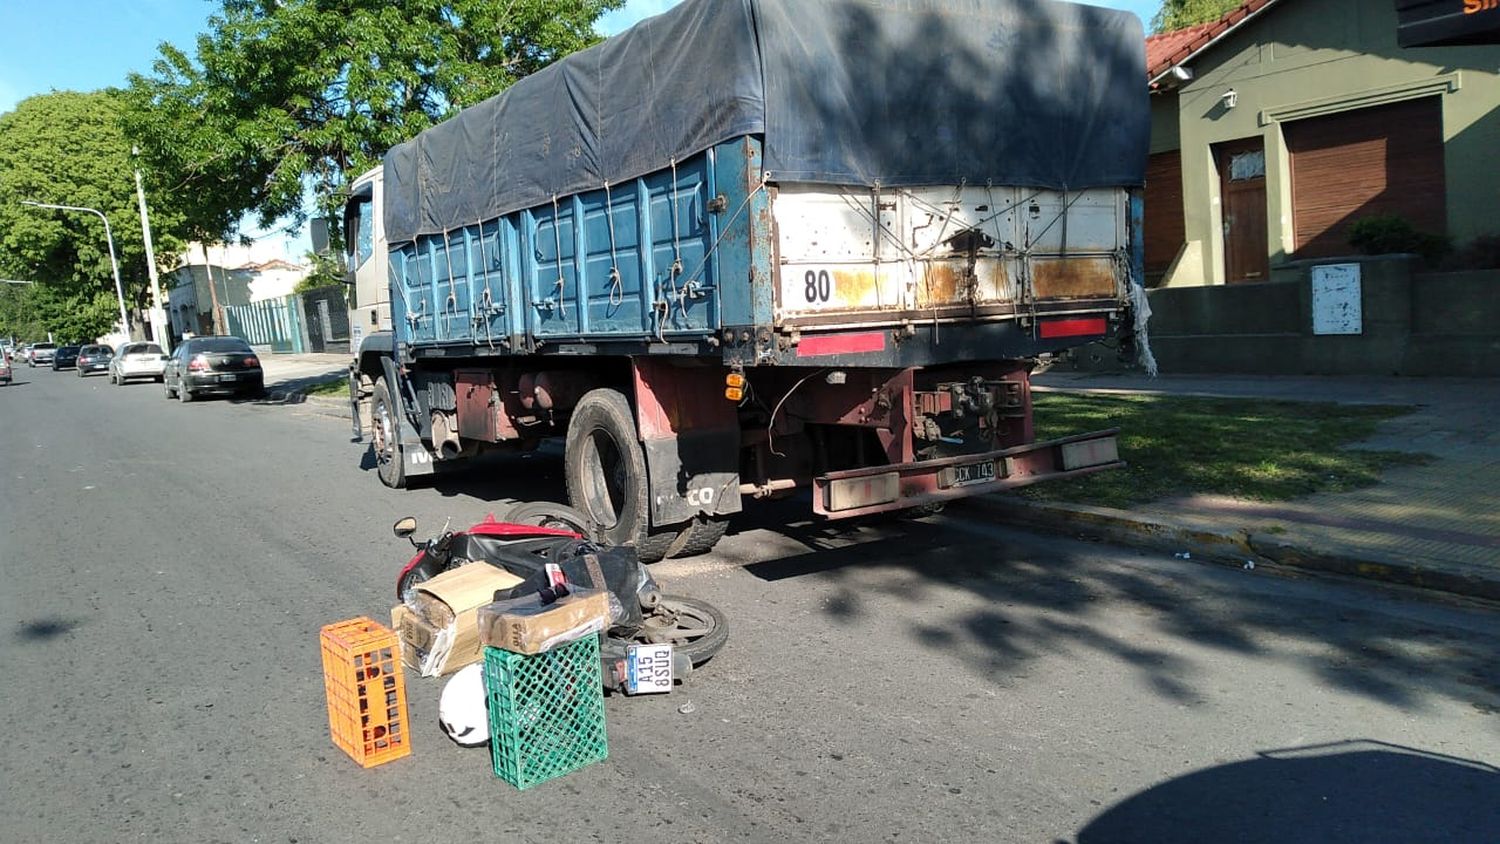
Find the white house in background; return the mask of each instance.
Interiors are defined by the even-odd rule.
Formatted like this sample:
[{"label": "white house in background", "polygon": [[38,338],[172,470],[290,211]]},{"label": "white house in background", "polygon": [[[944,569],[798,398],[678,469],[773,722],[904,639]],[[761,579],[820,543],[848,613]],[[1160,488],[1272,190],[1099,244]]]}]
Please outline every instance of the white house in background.
[{"label": "white house in background", "polygon": [[189,244],[178,267],[163,277],[162,284],[167,289],[169,318],[174,336],[180,337],[185,332],[208,334],[213,332],[212,309],[214,298],[209,289],[210,277],[220,306],[240,305],[289,295],[298,283],[310,273],[312,268],[295,262],[287,255],[283,244],[263,241],[250,244],[216,244],[208,246],[206,263],[203,247],[197,243]]}]

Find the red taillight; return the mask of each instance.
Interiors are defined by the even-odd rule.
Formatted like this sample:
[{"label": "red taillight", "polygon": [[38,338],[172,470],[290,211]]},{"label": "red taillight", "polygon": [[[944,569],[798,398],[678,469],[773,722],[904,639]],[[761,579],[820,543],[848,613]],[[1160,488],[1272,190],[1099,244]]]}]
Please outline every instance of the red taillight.
[{"label": "red taillight", "polygon": [[190,361],[188,366],[188,370],[198,372],[209,370],[210,367],[205,355],[199,354]]},{"label": "red taillight", "polygon": [[1060,319],[1042,320],[1039,325],[1039,334],[1041,338],[1046,339],[1088,336],[1106,334],[1107,324],[1105,318],[1074,318],[1072,319]]},{"label": "red taillight", "polygon": [[253,356],[245,357],[242,364],[247,367],[255,367],[259,366],[259,361],[257,357]]}]

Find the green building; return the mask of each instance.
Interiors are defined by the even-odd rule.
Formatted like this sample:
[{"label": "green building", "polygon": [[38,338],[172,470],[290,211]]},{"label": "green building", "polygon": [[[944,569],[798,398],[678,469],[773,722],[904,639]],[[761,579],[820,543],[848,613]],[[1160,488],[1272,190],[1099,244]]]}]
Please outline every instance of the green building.
[{"label": "green building", "polygon": [[[1352,254],[1347,229],[1354,220],[1373,215],[1399,215],[1423,231],[1447,235],[1459,246],[1479,235],[1500,234],[1500,46],[1399,47],[1397,6],[1410,0],[1249,0],[1217,21],[1147,39],[1153,132],[1146,198],[1147,273],[1152,284],[1172,287],[1269,280],[1270,268],[1289,261]],[[1500,16],[1500,5],[1462,0],[1425,0],[1427,6],[1452,4],[1452,15]]]}]

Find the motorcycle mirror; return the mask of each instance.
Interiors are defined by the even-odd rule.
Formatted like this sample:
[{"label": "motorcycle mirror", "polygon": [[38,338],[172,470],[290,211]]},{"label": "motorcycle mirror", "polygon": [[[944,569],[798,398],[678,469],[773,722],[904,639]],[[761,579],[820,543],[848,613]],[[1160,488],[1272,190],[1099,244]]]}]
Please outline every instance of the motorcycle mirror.
[{"label": "motorcycle mirror", "polygon": [[417,522],[414,517],[408,516],[402,518],[395,522],[392,528],[394,535],[399,538],[409,538],[416,532]]}]

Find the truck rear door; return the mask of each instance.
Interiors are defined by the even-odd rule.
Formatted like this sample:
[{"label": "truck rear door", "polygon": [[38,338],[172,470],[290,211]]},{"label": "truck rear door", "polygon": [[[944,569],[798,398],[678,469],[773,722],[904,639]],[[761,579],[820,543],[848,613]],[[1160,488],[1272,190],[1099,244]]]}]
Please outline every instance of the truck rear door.
[{"label": "truck rear door", "polygon": [[1107,188],[1069,192],[1025,188],[943,187],[877,191],[784,184],[773,200],[779,273],[775,305],[776,323],[804,328],[893,324],[904,320],[961,321],[1009,319],[1037,312],[1112,311],[1126,295],[1129,200],[1125,189]]}]

